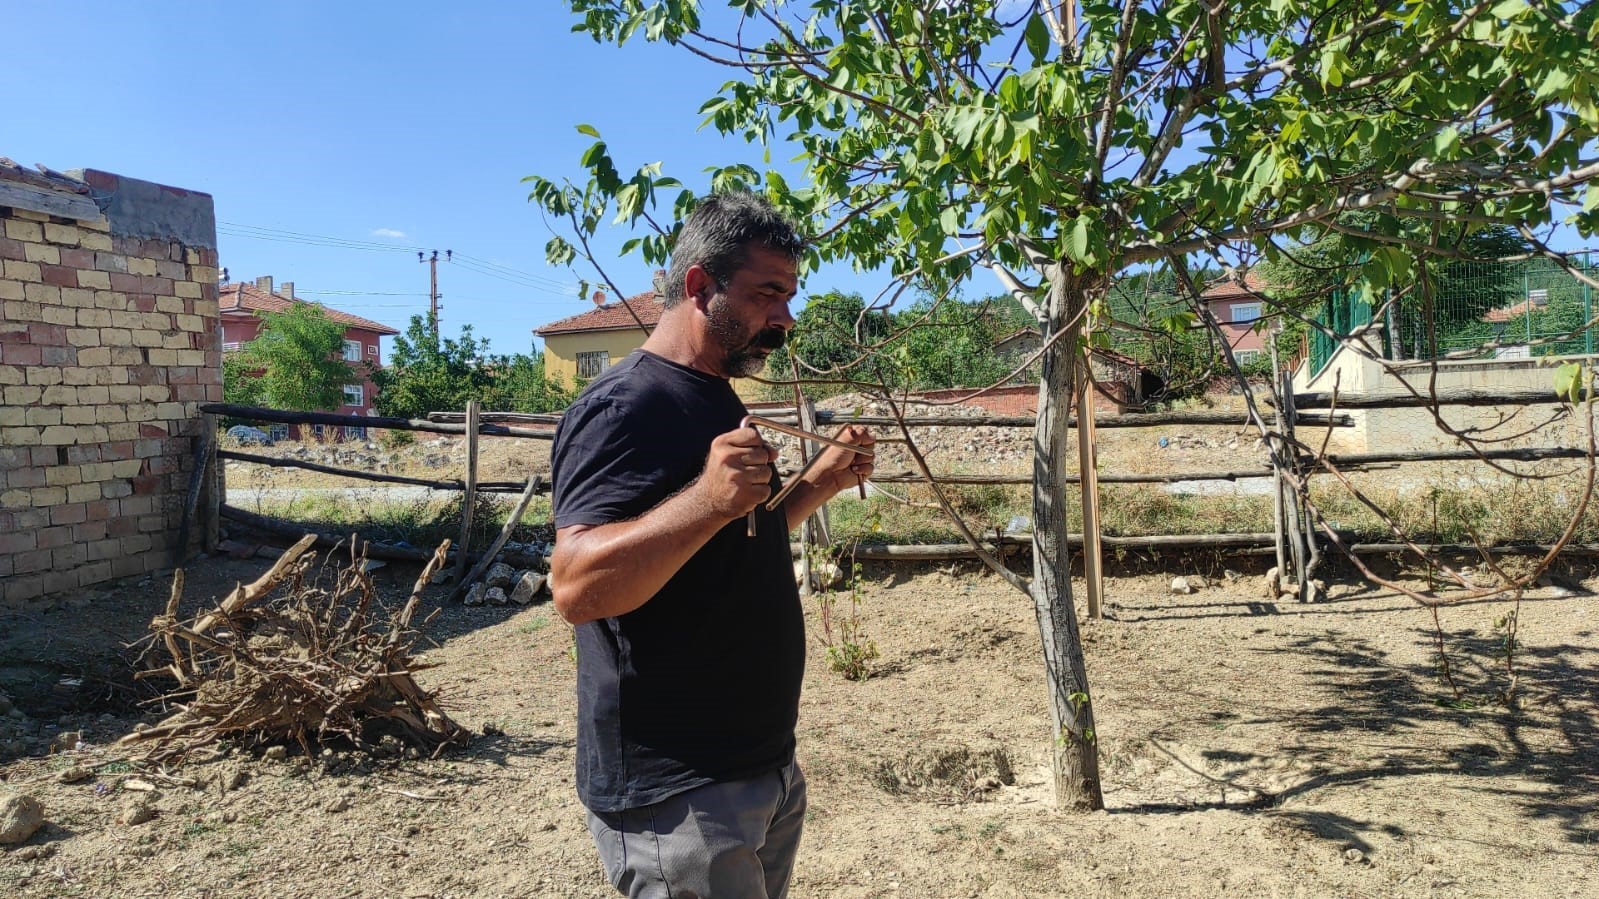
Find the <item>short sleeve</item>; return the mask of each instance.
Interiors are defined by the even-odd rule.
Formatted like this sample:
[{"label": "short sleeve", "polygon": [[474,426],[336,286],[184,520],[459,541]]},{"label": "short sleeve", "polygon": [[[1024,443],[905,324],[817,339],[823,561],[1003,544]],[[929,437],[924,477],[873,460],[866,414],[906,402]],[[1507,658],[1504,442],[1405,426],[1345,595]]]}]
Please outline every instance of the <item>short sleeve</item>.
[{"label": "short sleeve", "polygon": [[557,529],[575,525],[601,525],[638,517],[666,498],[681,483],[674,486],[658,452],[661,436],[646,416],[628,415],[627,404],[608,397],[600,397],[574,407],[563,416],[552,450],[551,460],[554,522]]}]

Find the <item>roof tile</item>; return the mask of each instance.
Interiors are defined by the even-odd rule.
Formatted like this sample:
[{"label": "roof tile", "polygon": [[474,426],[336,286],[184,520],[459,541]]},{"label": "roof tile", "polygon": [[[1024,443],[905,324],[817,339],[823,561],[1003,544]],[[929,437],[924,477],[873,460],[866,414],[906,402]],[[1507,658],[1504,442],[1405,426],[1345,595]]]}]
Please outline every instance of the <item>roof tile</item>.
[{"label": "roof tile", "polygon": [[401,332],[392,327],[320,304],[297,299],[291,299],[276,293],[265,292],[248,283],[240,282],[223,286],[219,292],[220,313],[286,312],[295,305],[313,305],[322,309],[330,320],[345,326],[369,330],[381,335],[395,335]]},{"label": "roof tile", "polygon": [[[650,328],[658,323],[664,308],[657,294],[652,290],[631,296],[623,301],[604,304],[595,309],[550,323],[534,330],[535,334],[542,337],[561,334],[632,329],[638,328],[640,322]],[[632,309],[631,314],[625,304]]]}]

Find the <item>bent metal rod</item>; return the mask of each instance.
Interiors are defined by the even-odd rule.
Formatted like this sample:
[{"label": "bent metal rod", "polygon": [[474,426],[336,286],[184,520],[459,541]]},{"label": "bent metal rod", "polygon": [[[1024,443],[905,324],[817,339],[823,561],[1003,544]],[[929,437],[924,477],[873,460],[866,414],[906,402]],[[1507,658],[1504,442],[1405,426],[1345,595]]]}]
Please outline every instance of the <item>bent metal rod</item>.
[{"label": "bent metal rod", "polygon": [[[740,428],[753,426],[764,427],[787,435],[810,440],[847,450],[861,456],[874,459],[875,453],[870,449],[815,433],[756,415],[747,415],[741,420]],[[764,506],[769,511],[773,511],[800,482],[802,478],[820,457],[821,453],[815,453],[805,464]],[[756,519],[754,509],[747,515],[747,536],[756,536]],[[861,498],[865,498],[864,479],[857,479]]]}]

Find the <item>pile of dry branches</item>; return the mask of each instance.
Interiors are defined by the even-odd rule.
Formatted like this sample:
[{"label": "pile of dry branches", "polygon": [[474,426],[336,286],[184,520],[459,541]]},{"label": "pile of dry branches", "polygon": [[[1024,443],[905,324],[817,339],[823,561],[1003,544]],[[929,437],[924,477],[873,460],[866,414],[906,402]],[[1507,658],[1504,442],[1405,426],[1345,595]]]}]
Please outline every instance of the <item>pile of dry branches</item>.
[{"label": "pile of dry branches", "polygon": [[293,742],[309,755],[313,746],[341,740],[368,750],[389,736],[431,753],[468,736],[413,679],[412,672],[429,666],[415,664],[409,653],[419,633],[410,626],[423,588],[444,562],[448,541],[439,547],[420,575],[407,603],[384,622],[373,615],[374,588],[362,557],[352,546],[349,564],[318,576],[311,534],[285,552],[267,573],[249,585],[241,584],[214,609],[188,622],[176,619],[183,588],[183,570],[176,571],[167,611],[152,621],[152,632],[171,656],[171,664],[143,673],[175,677],[180,687],[166,697],[179,711],[152,727],[129,735],[121,742],[148,745],[147,759],[179,761],[196,749],[227,738],[238,738],[248,745]]}]

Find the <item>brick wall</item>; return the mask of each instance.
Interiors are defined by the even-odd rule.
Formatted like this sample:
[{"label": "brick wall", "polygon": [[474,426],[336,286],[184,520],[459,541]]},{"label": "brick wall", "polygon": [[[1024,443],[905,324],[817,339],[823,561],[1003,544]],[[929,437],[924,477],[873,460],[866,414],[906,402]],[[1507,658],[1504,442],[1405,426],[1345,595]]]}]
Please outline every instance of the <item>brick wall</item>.
[{"label": "brick wall", "polygon": [[0,419],[0,599],[22,600],[162,568],[172,551],[200,428],[199,403],[221,401],[215,224],[211,196],[91,170],[47,177],[0,165]]}]

